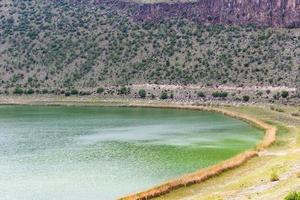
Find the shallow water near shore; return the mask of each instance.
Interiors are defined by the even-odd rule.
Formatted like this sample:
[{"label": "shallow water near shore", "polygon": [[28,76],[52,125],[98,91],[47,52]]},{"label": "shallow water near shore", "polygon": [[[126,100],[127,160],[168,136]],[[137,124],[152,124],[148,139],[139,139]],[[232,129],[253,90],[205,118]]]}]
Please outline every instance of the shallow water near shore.
[{"label": "shallow water near shore", "polygon": [[93,200],[108,200],[117,198],[133,192],[138,192],[165,181],[216,163],[233,156],[245,150],[253,148],[258,141],[263,138],[263,131],[257,129],[242,121],[215,113],[188,110],[141,108],[107,107],[77,107],[55,106],[0,106],[0,197],[4,200],[48,200],[52,199]]}]

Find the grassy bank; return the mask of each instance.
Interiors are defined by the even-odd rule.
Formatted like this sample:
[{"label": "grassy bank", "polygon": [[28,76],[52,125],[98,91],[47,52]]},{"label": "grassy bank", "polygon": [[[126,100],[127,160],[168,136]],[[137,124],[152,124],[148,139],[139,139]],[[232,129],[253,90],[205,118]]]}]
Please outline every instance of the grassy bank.
[{"label": "grassy bank", "polygon": [[[289,191],[300,191],[300,180],[299,176],[300,168],[300,139],[299,135],[300,131],[300,118],[291,115],[295,110],[299,110],[299,107],[277,106],[281,108],[280,112],[273,110],[268,106],[257,106],[241,106],[237,107],[231,106],[226,106],[226,109],[235,112],[249,115],[273,125],[278,129],[276,141],[271,147],[259,153],[257,157],[253,158],[243,165],[233,170],[227,171],[213,178],[199,184],[181,188],[158,198],[166,200],[170,199],[174,200],[187,198],[200,200],[209,199],[276,199],[282,199],[287,195]],[[275,181],[270,180],[275,173],[279,180]]]},{"label": "grassy bank", "polygon": [[164,195],[180,188],[203,182],[222,173],[231,169],[237,168],[245,163],[250,159],[257,156],[259,153],[261,151],[268,147],[275,142],[277,128],[251,116],[242,113],[231,111],[224,107],[214,106],[186,105],[166,105],[161,103],[153,104],[140,104],[142,103],[135,104],[134,102],[133,106],[138,106],[160,108],[171,108],[190,109],[204,111],[218,112],[231,117],[238,118],[254,125],[260,128],[265,130],[265,136],[262,142],[257,145],[256,150],[252,151],[248,151],[240,154],[232,158],[207,168],[198,171],[194,173],[188,174],[180,178],[168,181],[167,182],[152,188],[146,191],[127,196],[128,197],[120,198],[123,200],[134,200],[139,199],[139,200],[155,198]]},{"label": "grassy bank", "polygon": [[[257,147],[256,151],[247,152],[217,165],[186,176],[179,180],[172,181],[140,194],[137,196],[129,196],[129,199],[139,199],[161,196],[157,199],[180,199],[184,198],[195,199],[229,199],[233,198],[240,199],[244,199],[244,197],[255,199],[281,199],[290,191],[300,189],[300,180],[296,175],[300,170],[300,140],[298,135],[300,128],[300,118],[292,115],[299,107],[276,106],[276,110],[274,106],[258,105],[213,105],[209,104],[203,105],[199,105],[195,103],[152,101],[125,99],[115,99],[68,97],[49,96],[23,97],[14,96],[16,97],[0,97],[0,104],[19,104],[42,105],[64,105],[71,106],[75,105],[86,106],[138,106],[151,107],[174,108],[197,109],[209,111],[215,111],[245,120],[269,131],[261,144]],[[260,151],[274,142],[274,132],[277,128],[277,138],[273,146],[266,150]],[[278,176],[279,180],[274,182],[270,181],[270,177],[273,172]],[[248,158],[254,158],[247,162]],[[234,168],[234,170],[227,170]]]}]

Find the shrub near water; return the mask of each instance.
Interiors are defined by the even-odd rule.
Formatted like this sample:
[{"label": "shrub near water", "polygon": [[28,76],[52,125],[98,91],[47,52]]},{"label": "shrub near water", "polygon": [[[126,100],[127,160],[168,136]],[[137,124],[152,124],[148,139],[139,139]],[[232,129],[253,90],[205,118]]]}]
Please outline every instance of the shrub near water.
[{"label": "shrub near water", "polygon": [[248,102],[250,99],[251,98],[247,95],[245,95],[244,97],[243,95],[243,100],[244,102]]},{"label": "shrub near water", "polygon": [[202,98],[206,96],[205,95],[203,92],[199,92],[198,91],[197,96]]},{"label": "shrub near water", "polygon": [[289,92],[287,91],[283,91],[282,90],[281,95],[283,98],[287,98],[289,96]]},{"label": "shrub near water", "polygon": [[14,94],[23,94],[24,93],[23,89],[22,89],[18,87],[14,90]]},{"label": "shrub near water", "polygon": [[26,94],[34,94],[34,90],[32,89],[28,89],[26,92]]},{"label": "shrub near water", "polygon": [[101,87],[97,89],[97,93],[100,94],[102,94],[104,92],[104,88]]},{"label": "shrub near water", "polygon": [[142,90],[138,90],[140,91],[138,92],[140,97],[143,98],[147,97],[146,96],[146,91],[144,89],[140,89]]},{"label": "shrub near water", "polygon": [[229,95],[228,94],[227,92],[223,92],[215,91],[217,92],[213,92],[212,95],[212,96],[218,98],[216,97],[225,98]]},{"label": "shrub near water", "polygon": [[162,92],[160,98],[161,99],[167,99],[168,97],[168,96],[167,92]]},{"label": "shrub near water", "polygon": [[126,95],[130,94],[131,90],[129,87],[122,86],[124,87],[120,87],[122,88],[118,90],[118,94],[121,95]]},{"label": "shrub near water", "polygon": [[283,199],[286,200],[300,200],[300,192],[291,192]]},{"label": "shrub near water", "polygon": [[72,90],[71,91],[71,95],[77,95],[79,93],[78,90],[74,89]]},{"label": "shrub near water", "polygon": [[273,181],[278,181],[279,179],[279,178],[278,174],[274,171],[271,173],[270,180],[270,181],[275,182]]}]

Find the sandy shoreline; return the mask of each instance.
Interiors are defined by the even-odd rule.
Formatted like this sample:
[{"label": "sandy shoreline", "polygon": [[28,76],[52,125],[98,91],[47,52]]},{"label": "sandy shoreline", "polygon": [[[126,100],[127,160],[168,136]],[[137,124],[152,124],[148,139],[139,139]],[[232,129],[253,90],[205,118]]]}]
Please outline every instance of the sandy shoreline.
[{"label": "sandy shoreline", "polygon": [[265,135],[263,139],[256,147],[254,151],[247,151],[214,165],[189,174],[185,175],[180,178],[168,181],[152,188],[148,190],[127,196],[119,199],[125,200],[146,199],[157,197],[179,188],[198,183],[203,182],[221,173],[240,166],[252,158],[259,155],[257,154],[275,142],[277,128],[253,117],[248,115],[227,110],[223,106],[222,108],[217,105],[204,106],[202,105],[193,105],[190,103],[174,102],[152,101],[129,99],[110,99],[88,98],[82,98],[78,97],[74,98],[58,97],[57,96],[51,97],[34,97],[6,96],[4,97],[0,97],[0,104],[13,105],[61,105],[74,106],[78,105],[83,106],[119,106],[138,107],[159,108],[182,109],[186,109],[204,111],[221,113],[222,114],[245,121],[252,125],[265,130]]}]

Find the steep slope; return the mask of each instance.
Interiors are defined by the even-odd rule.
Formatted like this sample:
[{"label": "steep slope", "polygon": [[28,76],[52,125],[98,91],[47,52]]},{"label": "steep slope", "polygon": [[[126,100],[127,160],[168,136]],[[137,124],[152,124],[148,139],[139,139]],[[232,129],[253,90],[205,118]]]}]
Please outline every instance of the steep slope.
[{"label": "steep slope", "polygon": [[205,26],[186,19],[180,16],[169,19],[161,20],[158,24],[154,21],[136,21],[134,17],[137,12],[135,3],[92,2],[35,0],[31,1],[14,1],[6,0],[0,2],[0,87],[2,91],[11,90],[17,87],[42,89],[73,88],[94,88],[100,85],[135,84],[145,83],[166,84],[196,84],[206,86],[226,85],[231,86],[281,86],[294,87],[300,64],[300,38],[298,29],[261,29],[254,26],[233,26],[219,25]]},{"label": "steep slope", "polygon": [[188,2],[166,3],[165,2],[146,4],[141,5],[138,12],[135,16],[136,19],[141,20],[149,19],[156,20],[177,16],[183,17],[189,19],[199,22],[213,24],[237,24],[244,25],[253,23],[261,26],[284,27],[300,27],[300,0],[198,0],[196,1]]}]

